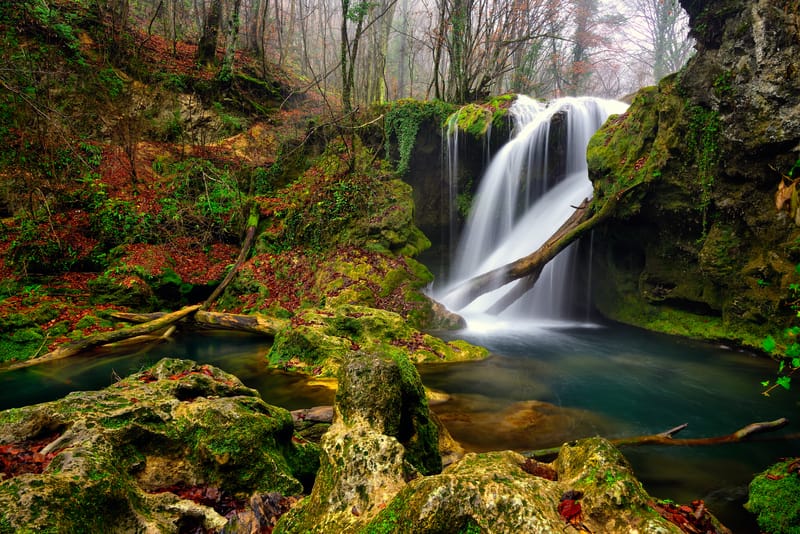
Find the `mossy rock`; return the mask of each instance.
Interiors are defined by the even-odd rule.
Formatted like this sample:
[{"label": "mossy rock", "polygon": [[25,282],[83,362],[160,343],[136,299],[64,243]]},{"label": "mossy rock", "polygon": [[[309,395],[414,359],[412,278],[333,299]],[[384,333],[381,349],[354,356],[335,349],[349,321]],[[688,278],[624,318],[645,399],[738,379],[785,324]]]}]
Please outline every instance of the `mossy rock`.
[{"label": "mossy rock", "polygon": [[217,531],[228,522],[221,507],[223,500],[247,508],[250,496],[276,492],[287,496],[301,493],[318,468],[317,446],[294,441],[291,415],[285,410],[264,403],[255,391],[244,386],[237,378],[212,367],[185,360],[166,359],[101,391],[73,393],[58,401],[0,412],[0,444],[37,452],[43,461],[27,464],[0,481],[0,523],[14,529],[47,530],[57,524],[59,532],[97,531],[116,532],[145,531],[176,531],[176,524],[194,524]]},{"label": "mossy rock", "polygon": [[800,534],[800,479],[797,468],[797,458],[775,464],[755,477],[749,487],[749,499],[745,506],[748,510],[757,516],[758,524],[762,531],[771,534]]},{"label": "mossy rock", "polygon": [[149,284],[141,277],[135,274],[119,274],[107,271],[88,283],[90,291],[90,301],[94,304],[102,304],[111,303],[140,310],[153,310],[157,305],[158,300]]},{"label": "mossy rock", "polygon": [[293,318],[290,326],[276,334],[274,342],[267,356],[270,365],[317,376],[335,376],[343,363],[349,359],[353,352],[359,350],[388,354],[402,354],[414,363],[424,363],[462,361],[482,359],[489,355],[487,350],[462,341],[446,342],[434,336],[417,331],[400,315],[394,312],[361,306],[343,305],[338,307],[302,311]]}]

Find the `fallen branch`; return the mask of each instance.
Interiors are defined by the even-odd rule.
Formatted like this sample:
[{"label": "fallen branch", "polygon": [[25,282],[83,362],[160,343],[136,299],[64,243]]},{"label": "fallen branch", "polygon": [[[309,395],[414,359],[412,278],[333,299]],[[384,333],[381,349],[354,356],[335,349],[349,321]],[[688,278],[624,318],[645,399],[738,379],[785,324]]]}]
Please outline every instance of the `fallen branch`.
[{"label": "fallen branch", "polygon": [[140,324],[108,332],[100,332],[69,343],[64,344],[43,356],[12,364],[5,369],[15,369],[35,365],[40,363],[69,357],[88,349],[151,333],[169,326],[183,318],[194,313],[200,309],[201,304],[184,307],[180,310],[166,314],[156,319]]},{"label": "fallen branch", "polygon": [[238,257],[235,263],[221,283],[215,289],[202,306],[202,309],[208,309],[216,300],[220,296],[224,290],[233,279],[246,259],[254,240],[259,220],[258,210],[253,207],[248,220],[248,225],[245,237]]},{"label": "fallen branch", "polygon": [[[521,278],[525,278],[520,289],[529,290],[537,280],[546,264],[571,243],[593,228],[607,216],[611,210],[606,208],[612,204],[608,202],[601,211],[592,216],[588,208],[590,200],[586,199],[562,225],[541,247],[531,254],[513,262],[472,278],[456,288],[447,296],[447,302],[454,309],[461,309],[483,294],[491,291]],[[505,308],[525,292],[512,292],[513,297],[500,304],[499,308]]]},{"label": "fallen branch", "polygon": [[[752,423],[728,435],[714,437],[698,438],[674,439],[673,435],[686,428],[689,424],[684,424],[664,432],[656,434],[608,440],[617,447],[626,446],[653,445],[688,446],[704,446],[739,442],[749,440],[753,435],[775,431],[784,427],[788,424],[788,419],[781,418],[773,421]],[[523,452],[522,454],[527,457],[537,458],[557,455],[562,446]],[[784,436],[788,439],[797,439],[797,435]]]}]

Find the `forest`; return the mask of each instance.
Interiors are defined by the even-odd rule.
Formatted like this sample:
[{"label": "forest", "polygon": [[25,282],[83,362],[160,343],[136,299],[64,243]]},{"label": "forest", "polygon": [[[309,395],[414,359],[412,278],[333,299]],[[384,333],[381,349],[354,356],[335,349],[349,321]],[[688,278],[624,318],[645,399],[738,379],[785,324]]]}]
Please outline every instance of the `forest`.
[{"label": "forest", "polygon": [[800,463],[794,429],[800,324],[800,8],[794,0],[512,0],[24,0],[0,3],[0,320],[0,532],[415,532],[796,533],[800,522]]}]

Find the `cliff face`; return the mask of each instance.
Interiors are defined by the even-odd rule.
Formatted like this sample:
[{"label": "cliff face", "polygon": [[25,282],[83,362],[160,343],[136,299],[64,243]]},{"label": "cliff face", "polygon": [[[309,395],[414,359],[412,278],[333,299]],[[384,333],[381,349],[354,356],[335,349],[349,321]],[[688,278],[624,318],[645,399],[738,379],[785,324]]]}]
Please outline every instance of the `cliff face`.
[{"label": "cliff face", "polygon": [[[800,260],[800,233],[795,186],[784,175],[800,174],[800,19],[797,2],[728,0],[717,2],[684,1],[698,52],[681,72],[662,81],[658,87],[641,90],[627,114],[608,122],[594,138],[589,149],[590,173],[598,200],[624,191],[624,206],[616,218],[595,236],[595,281],[597,307],[608,317],[652,329],[703,338],[736,340],[746,345],[756,345],[765,334],[780,332],[796,315],[792,304],[800,295],[796,265]],[[776,192],[783,179],[786,203],[776,210]]]}]

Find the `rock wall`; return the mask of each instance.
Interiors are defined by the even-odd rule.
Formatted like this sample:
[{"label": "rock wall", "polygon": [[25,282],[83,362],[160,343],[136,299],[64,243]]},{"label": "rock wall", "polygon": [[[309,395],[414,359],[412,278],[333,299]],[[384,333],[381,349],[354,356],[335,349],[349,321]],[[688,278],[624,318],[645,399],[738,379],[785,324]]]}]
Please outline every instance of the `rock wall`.
[{"label": "rock wall", "polygon": [[625,115],[609,121],[591,141],[588,156],[598,202],[614,194],[623,199],[616,219],[595,234],[595,279],[604,281],[593,286],[598,309],[608,317],[659,331],[701,338],[730,340],[755,347],[766,334],[779,334],[795,317],[798,276],[795,266],[800,261],[797,198],[791,199],[795,185],[788,186],[784,210],[776,210],[775,195],[784,175],[792,174],[800,155],[800,19],[796,2],[730,0],[718,2],[684,1],[698,52],[681,72],[662,81],[657,88],[642,89]]}]

